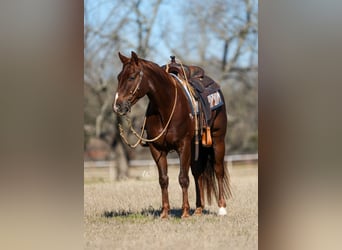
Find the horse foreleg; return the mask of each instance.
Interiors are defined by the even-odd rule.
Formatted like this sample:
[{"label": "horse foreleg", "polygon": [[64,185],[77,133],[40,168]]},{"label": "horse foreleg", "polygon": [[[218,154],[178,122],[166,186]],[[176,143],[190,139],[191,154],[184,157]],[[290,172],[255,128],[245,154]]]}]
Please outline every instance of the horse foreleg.
[{"label": "horse foreleg", "polygon": [[150,149],[153,157],[157,165],[158,169],[159,179],[159,183],[161,188],[162,198],[162,209],[160,217],[163,218],[168,218],[168,214],[170,209],[170,207],[168,195],[168,187],[169,181],[167,167],[167,157],[166,159],[167,153],[165,152],[161,152],[156,149],[152,146],[150,146]]},{"label": "horse foreleg", "polygon": [[168,189],[169,179],[167,173],[167,169],[166,156],[165,159],[165,163],[158,165],[159,179],[159,183],[161,188],[162,196],[162,211],[160,217],[163,218],[167,218],[170,208],[169,200],[168,195]]},{"label": "horse foreleg", "polygon": [[188,195],[189,179],[188,173],[189,167],[186,169],[184,169],[180,171],[179,180],[180,185],[181,185],[183,197],[182,208],[182,218],[185,218],[190,216],[189,211],[190,211],[190,207],[188,199]]},{"label": "horse foreleg", "polygon": [[180,168],[179,179],[179,183],[182,189],[183,198],[182,207],[182,216],[180,217],[185,218],[190,216],[190,213],[189,215],[190,208],[188,198],[189,177],[190,157],[190,142],[183,147],[181,152],[179,153],[180,159]]}]

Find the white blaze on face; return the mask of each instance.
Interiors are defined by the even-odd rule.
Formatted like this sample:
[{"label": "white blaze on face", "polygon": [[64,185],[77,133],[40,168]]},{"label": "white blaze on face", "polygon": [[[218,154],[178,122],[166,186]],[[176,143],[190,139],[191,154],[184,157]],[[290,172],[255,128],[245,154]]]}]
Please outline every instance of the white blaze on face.
[{"label": "white blaze on face", "polygon": [[113,107],[114,111],[117,111],[117,108],[116,103],[119,95],[118,94],[117,92],[115,95],[115,97]]}]

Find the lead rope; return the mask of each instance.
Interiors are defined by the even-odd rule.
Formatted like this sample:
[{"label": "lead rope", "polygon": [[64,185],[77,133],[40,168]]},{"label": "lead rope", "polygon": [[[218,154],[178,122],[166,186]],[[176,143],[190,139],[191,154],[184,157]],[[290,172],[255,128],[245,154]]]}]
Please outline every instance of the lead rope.
[{"label": "lead rope", "polygon": [[124,134],[124,129],[123,129],[121,124],[119,124],[120,135],[126,144],[132,148],[136,148],[141,142],[153,142],[159,139],[166,131],[170,123],[174,113],[177,101],[177,87],[174,80],[173,80],[175,88],[175,95],[174,102],[170,116],[166,125],[159,135],[152,139],[143,138],[144,131],[146,123],[146,117],[145,115],[144,120],[141,132],[140,134],[133,128],[131,120],[127,117],[126,116],[126,120],[128,123],[131,131],[138,139],[138,141],[134,144],[130,144],[126,138]]}]

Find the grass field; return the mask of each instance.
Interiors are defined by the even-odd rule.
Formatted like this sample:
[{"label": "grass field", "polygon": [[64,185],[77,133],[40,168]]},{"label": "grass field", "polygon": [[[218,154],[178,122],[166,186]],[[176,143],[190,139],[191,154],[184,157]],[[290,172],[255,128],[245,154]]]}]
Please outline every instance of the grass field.
[{"label": "grass field", "polygon": [[[161,195],[156,168],[152,167],[130,169],[130,178],[125,181],[110,183],[106,180],[106,176],[101,177],[105,172],[97,173],[93,170],[85,172],[84,201],[84,227],[85,249],[215,249],[257,249],[258,241],[258,181],[256,165],[233,166],[230,171],[233,193],[234,197],[227,202],[228,216],[220,217],[216,215],[218,208],[216,204],[206,205],[205,213],[199,217],[195,216],[185,219],[180,219],[182,195],[178,180],[178,167],[169,167],[169,196],[171,208],[170,218],[166,220],[159,219],[161,204]],[[193,179],[190,173],[189,202],[193,213],[195,206],[195,193]]]}]

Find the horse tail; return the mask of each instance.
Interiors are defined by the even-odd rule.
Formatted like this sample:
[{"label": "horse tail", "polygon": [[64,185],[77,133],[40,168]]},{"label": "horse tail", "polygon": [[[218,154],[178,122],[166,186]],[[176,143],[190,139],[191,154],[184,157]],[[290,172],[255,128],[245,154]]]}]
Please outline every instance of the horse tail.
[{"label": "horse tail", "polygon": [[[203,155],[207,158],[203,160],[204,167],[204,171],[202,177],[203,189],[206,194],[207,200],[209,204],[211,206],[212,198],[213,193],[217,202],[219,196],[218,191],[218,185],[215,171],[214,162],[215,162],[214,151],[212,147],[208,148],[202,148],[204,153]],[[231,198],[232,196],[231,188],[230,183],[230,179],[228,169],[227,170],[224,163],[223,166],[223,195],[225,199]]]}]

